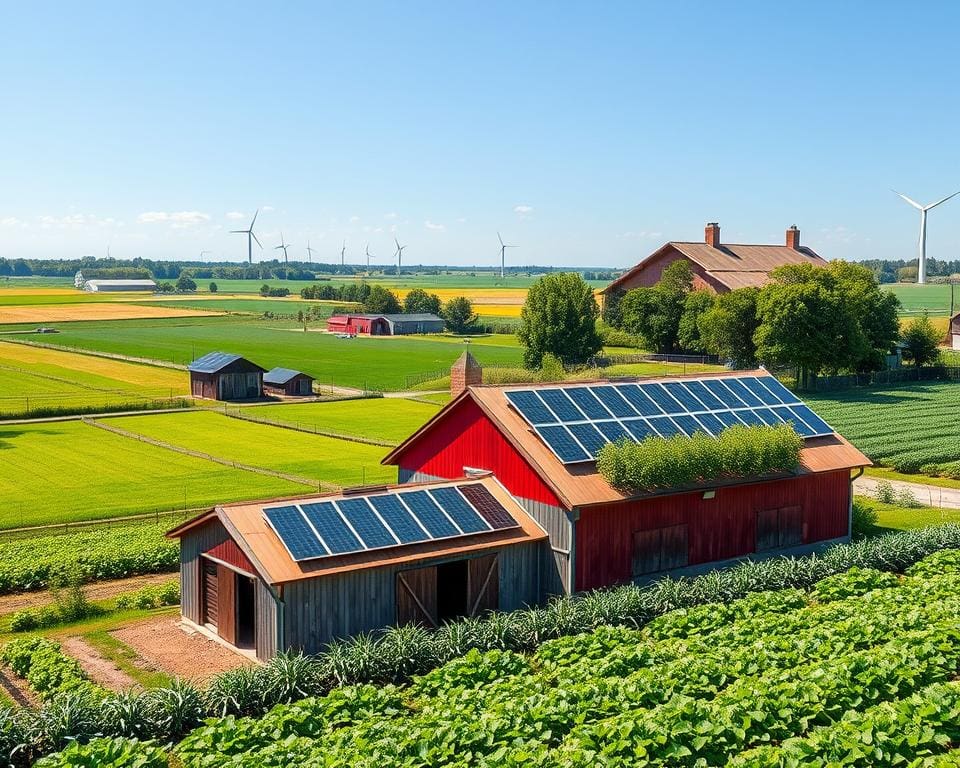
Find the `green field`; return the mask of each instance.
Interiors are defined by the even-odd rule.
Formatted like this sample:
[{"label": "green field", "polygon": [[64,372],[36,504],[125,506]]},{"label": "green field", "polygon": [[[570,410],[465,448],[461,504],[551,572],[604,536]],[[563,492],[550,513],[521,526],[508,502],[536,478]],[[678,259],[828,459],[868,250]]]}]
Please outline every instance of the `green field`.
[{"label": "green field", "polygon": [[263,419],[295,426],[302,429],[311,429],[392,442],[398,444],[409,436],[438,412],[438,408],[425,403],[396,398],[377,398],[373,399],[338,401],[323,403],[285,404],[251,407],[239,409],[247,418]]},{"label": "green field", "polygon": [[336,311],[354,306],[322,301],[240,298],[194,298],[180,299],[153,300],[137,302],[149,306],[159,306],[252,314],[261,315],[266,312],[287,315],[296,315],[298,311],[308,312],[312,309],[322,311],[323,317],[328,317]]},{"label": "green field", "polygon": [[[387,452],[386,448],[255,423],[208,411],[111,418],[107,424],[182,447],[237,462],[344,486],[397,481],[396,467],[383,467],[379,462]],[[297,486],[297,493],[310,492],[308,487]]]},{"label": "green field", "polygon": [[[931,284],[926,285],[908,284],[887,284],[882,287],[892,292],[900,299],[902,306],[901,315],[912,316],[922,314],[925,310],[931,316],[945,316],[950,314],[951,304],[951,286],[947,284]],[[960,288],[954,287],[956,306],[955,311],[960,308]]]},{"label": "green field", "polygon": [[78,421],[0,427],[0,528],[48,524],[74,520],[102,519],[149,512],[198,507],[248,498],[288,495],[304,492],[303,485],[235,469],[177,453],[106,432]]},{"label": "green field", "polygon": [[931,474],[960,475],[960,419],[955,418],[960,409],[960,384],[936,382],[912,384],[889,388],[857,389],[829,395],[805,395],[804,399],[830,424],[876,462],[903,472],[925,472]]},{"label": "green field", "polygon": [[[277,366],[297,368],[314,375],[319,383],[371,389],[398,390],[407,387],[407,377],[427,372],[447,370],[463,350],[465,345],[410,337],[386,337],[342,339],[323,333],[298,330],[295,321],[265,321],[224,316],[208,318],[74,322],[57,325],[61,332],[52,340],[59,346],[123,354],[169,361],[184,364],[208,352],[220,350],[242,354],[267,369]],[[521,352],[511,336],[504,336],[502,344],[471,345],[472,352],[483,365],[520,365]]]}]

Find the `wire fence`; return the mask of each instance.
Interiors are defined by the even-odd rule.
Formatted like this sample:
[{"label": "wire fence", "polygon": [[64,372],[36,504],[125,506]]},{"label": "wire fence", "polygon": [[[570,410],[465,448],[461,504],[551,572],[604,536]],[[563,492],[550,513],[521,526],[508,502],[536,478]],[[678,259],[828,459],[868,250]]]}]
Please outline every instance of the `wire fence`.
[{"label": "wire fence", "polygon": [[[937,365],[926,367],[910,367],[863,373],[834,376],[819,376],[811,380],[805,391],[822,393],[840,391],[863,387],[891,385],[904,383],[942,381],[947,382],[960,382],[960,366]],[[788,379],[793,372],[777,372]]]}]

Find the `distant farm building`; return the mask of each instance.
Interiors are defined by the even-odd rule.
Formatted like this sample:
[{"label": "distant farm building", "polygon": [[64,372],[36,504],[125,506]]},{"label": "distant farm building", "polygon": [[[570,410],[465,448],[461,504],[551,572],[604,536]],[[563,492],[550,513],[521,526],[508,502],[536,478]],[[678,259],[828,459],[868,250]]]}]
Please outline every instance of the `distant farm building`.
[{"label": "distant farm building", "polygon": [[546,534],[491,476],[447,482],[368,489],[353,493],[220,506],[172,530],[168,535],[181,540],[181,611],[186,620],[263,660],[287,649],[317,652],[332,640],[397,624],[414,623],[435,627],[452,618],[480,615],[490,610],[513,610],[539,601],[539,564]]},{"label": "distant farm building", "polygon": [[331,316],[327,321],[327,330],[333,333],[341,333],[375,335],[401,335],[439,333],[444,330],[444,321],[435,314],[344,314]]},{"label": "distant farm building", "polygon": [[158,286],[154,280],[146,279],[92,279],[84,281],[83,285],[83,289],[89,292],[103,293],[112,292],[155,292]]},{"label": "distant farm building", "polygon": [[237,354],[218,352],[211,352],[193,361],[188,367],[190,378],[192,397],[221,400],[257,399],[263,397],[263,376],[266,370]]},{"label": "distant farm building", "polygon": [[960,312],[951,317],[949,322],[948,337],[948,342],[953,350],[960,350]]},{"label": "distant farm building", "polygon": [[823,267],[828,263],[812,250],[800,245],[800,231],[795,227],[787,228],[784,245],[725,244],[720,241],[720,226],[715,223],[707,223],[704,242],[668,242],[606,287],[602,293],[606,295],[628,291],[634,288],[654,286],[660,279],[664,268],[677,260],[687,260],[692,268],[695,288],[721,293],[744,287],[760,287],[768,283],[770,272],[779,267],[792,264],[812,264]]},{"label": "distant farm building", "polygon": [[263,375],[263,382],[264,392],[292,396],[305,396],[313,394],[313,377],[305,373],[287,368],[277,367],[272,369]]}]

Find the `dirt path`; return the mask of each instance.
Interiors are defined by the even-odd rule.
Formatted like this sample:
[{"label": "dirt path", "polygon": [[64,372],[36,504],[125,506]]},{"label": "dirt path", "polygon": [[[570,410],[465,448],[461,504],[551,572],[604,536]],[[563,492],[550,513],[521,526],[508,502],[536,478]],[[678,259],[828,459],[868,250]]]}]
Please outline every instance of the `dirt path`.
[{"label": "dirt path", "polygon": [[[895,480],[889,480],[890,485],[897,491],[906,490],[910,492],[919,503],[939,508],[960,509],[960,489]],[[872,496],[876,496],[877,487],[880,479],[866,475],[862,475],[854,483],[854,489],[856,493]]]},{"label": "dirt path", "polygon": [[116,667],[113,662],[101,656],[99,652],[88,644],[82,637],[66,637],[61,643],[63,651],[78,661],[80,665],[93,682],[107,689],[117,691],[128,690],[137,686],[136,681],[125,672]]},{"label": "dirt path", "polygon": [[[85,592],[90,600],[95,601],[110,599],[118,595],[138,590],[142,587],[155,585],[174,581],[177,577],[175,573],[164,573],[132,577],[124,579],[97,582],[85,586]],[[6,614],[29,608],[35,608],[50,604],[52,600],[48,591],[36,591],[0,596],[0,615]]]},{"label": "dirt path", "polygon": [[13,702],[22,707],[33,706],[38,705],[38,700],[34,693],[28,687],[26,681],[19,678],[9,669],[5,667],[0,667],[0,686],[6,694]]}]

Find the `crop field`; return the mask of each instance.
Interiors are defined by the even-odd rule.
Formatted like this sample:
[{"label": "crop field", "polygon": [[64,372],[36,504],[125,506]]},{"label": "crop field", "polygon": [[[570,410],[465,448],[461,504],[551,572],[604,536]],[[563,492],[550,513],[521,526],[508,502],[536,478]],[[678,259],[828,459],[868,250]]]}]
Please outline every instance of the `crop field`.
[{"label": "crop field", "polygon": [[71,409],[110,408],[190,394],[187,372],[8,342],[0,342],[0,416],[13,417],[53,409],[67,412]]},{"label": "crop field", "polygon": [[[405,388],[408,376],[449,368],[462,351],[463,346],[435,340],[399,337],[385,337],[342,339],[320,332],[304,332],[289,321],[262,321],[231,316],[148,321],[141,320],[100,323],[72,323],[59,326],[60,334],[44,337],[45,342],[75,348],[123,354],[185,364],[207,352],[219,350],[242,354],[267,369],[277,366],[294,367],[314,375],[319,383],[371,389],[398,390]],[[503,346],[491,343],[471,348],[482,365],[519,365],[522,353],[511,337],[504,337]]]},{"label": "crop field", "polygon": [[114,320],[191,317],[206,315],[208,311],[200,309],[143,305],[113,301],[108,302],[49,303],[24,305],[0,305],[0,323],[5,324],[34,323],[47,324],[89,320]]},{"label": "crop field", "polygon": [[273,422],[292,425],[302,429],[310,429],[385,441],[399,444],[439,411],[437,407],[426,403],[397,398],[376,398],[316,403],[270,405],[235,409],[248,418],[269,420]]},{"label": "crop field", "polygon": [[[453,765],[612,768],[640,766],[735,766],[741,768],[829,765],[834,767],[953,766],[960,764],[960,681],[960,559],[956,550],[945,550],[918,562],[903,575],[858,568],[828,576],[808,590],[784,589],[664,613],[641,629],[602,626],[590,632],[547,641],[528,654],[502,650],[473,651],[403,685],[381,683],[340,687],[325,695],[275,707],[263,716],[209,719],[172,749],[178,765],[188,768],[239,766],[355,766],[367,768]],[[397,651],[419,656],[426,636],[411,630],[394,638]],[[287,664],[283,683],[297,672]],[[474,630],[497,628],[481,622]],[[398,662],[383,660],[385,670]]]},{"label": "crop field", "polygon": [[0,426],[0,528],[6,528],[118,517],[141,513],[199,507],[228,501],[303,493],[304,485],[232,468],[177,453],[110,433],[79,421]]},{"label": "crop field", "polygon": [[244,313],[260,315],[266,312],[287,315],[296,315],[298,311],[307,312],[315,308],[321,310],[324,318],[339,310],[354,305],[311,300],[243,297],[221,297],[209,298],[203,296],[194,296],[171,299],[163,299],[137,302],[147,306],[157,306],[177,308],[190,308],[210,311]]},{"label": "crop field", "polygon": [[904,473],[920,472],[960,477],[960,419],[955,418],[960,409],[960,383],[911,383],[902,387],[853,390],[827,395],[811,395],[803,397],[822,417],[874,461]]},{"label": "crop field", "polygon": [[[344,486],[397,481],[396,467],[383,467],[379,462],[388,450],[383,447],[332,438],[237,419],[210,411],[109,418],[107,424],[161,441],[228,460]],[[300,484],[296,492],[303,493],[311,491]]]},{"label": "crop field", "polygon": [[[947,284],[926,284],[926,285],[908,284],[887,284],[882,287],[892,292],[900,299],[902,306],[901,315],[918,315],[926,311],[932,316],[948,316],[951,305],[951,286]],[[957,308],[960,309],[960,289],[954,287]]]}]

